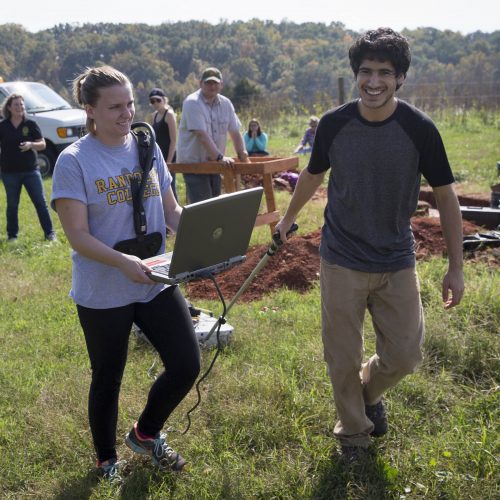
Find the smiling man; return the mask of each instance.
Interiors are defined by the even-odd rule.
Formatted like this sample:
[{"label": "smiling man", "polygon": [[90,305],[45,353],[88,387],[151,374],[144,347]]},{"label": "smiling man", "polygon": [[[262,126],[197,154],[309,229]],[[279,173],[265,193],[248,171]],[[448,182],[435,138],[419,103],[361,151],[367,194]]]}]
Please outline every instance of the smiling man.
[{"label": "smiling man", "polygon": [[[422,358],[421,347],[425,330],[415,260],[415,242],[409,221],[417,206],[421,177],[425,177],[434,190],[448,252],[448,269],[442,281],[442,299],[446,310],[460,303],[464,290],[462,266],[462,226],[459,204],[452,185],[454,180],[439,132],[429,117],[414,107],[396,97],[396,92],[404,83],[411,59],[407,38],[386,27],[366,32],[350,48],[349,57],[360,97],[325,114],[319,123],[309,164],[301,173],[288,209],[277,227],[283,241],[298,213],[320,185],[329,168],[328,198],[320,248],[321,260],[321,299],[324,354],[333,388],[338,421],[333,432],[340,442],[343,455],[349,462],[365,456],[372,436],[382,436],[389,428],[382,394],[416,369]],[[366,310],[370,312],[376,337],[376,353],[363,363],[363,321]]]},{"label": "smiling man", "polygon": [[[216,161],[231,169],[234,164],[234,159],[225,155],[228,132],[231,138],[239,160],[243,162],[249,162],[248,156],[240,130],[241,124],[229,99],[219,94],[223,88],[223,82],[222,75],[219,69],[212,67],[204,70],[200,80],[200,89],[188,96],[183,102],[182,115],[179,127],[179,135],[177,147],[177,162],[182,163],[197,163],[209,161]],[[221,191],[221,179],[219,174],[184,174],[188,198],[190,203],[196,202],[220,195]]]}]

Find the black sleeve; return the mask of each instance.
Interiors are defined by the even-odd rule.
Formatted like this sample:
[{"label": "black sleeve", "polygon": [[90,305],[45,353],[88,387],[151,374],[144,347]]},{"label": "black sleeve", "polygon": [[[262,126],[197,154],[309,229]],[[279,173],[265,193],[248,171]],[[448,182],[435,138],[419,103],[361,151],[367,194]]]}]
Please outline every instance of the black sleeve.
[{"label": "black sleeve", "polygon": [[431,119],[424,113],[406,103],[403,103],[402,112],[398,117],[401,125],[415,145],[419,153],[419,170],[428,182],[431,187],[437,187],[447,185],[453,183],[454,179],[441,136],[437,128]]},{"label": "black sleeve", "polygon": [[28,123],[30,128],[30,133],[32,141],[36,141],[43,138],[42,132],[37,123],[29,119]]},{"label": "black sleeve", "polygon": [[307,169],[311,174],[317,174],[322,173],[332,167],[329,154],[335,137],[345,124],[353,118],[356,104],[355,102],[350,102],[328,112],[323,115],[318,125],[310,158]]},{"label": "black sleeve", "polygon": [[420,153],[419,169],[430,185],[432,187],[437,187],[454,183],[454,179],[441,136],[433,122],[427,129],[423,147]]},{"label": "black sleeve", "polygon": [[329,121],[328,114],[321,118],[317,128],[313,144],[313,146],[307,169],[312,174],[319,174],[329,169],[330,163],[328,155],[328,150],[332,140],[329,140],[329,129],[328,125]]}]

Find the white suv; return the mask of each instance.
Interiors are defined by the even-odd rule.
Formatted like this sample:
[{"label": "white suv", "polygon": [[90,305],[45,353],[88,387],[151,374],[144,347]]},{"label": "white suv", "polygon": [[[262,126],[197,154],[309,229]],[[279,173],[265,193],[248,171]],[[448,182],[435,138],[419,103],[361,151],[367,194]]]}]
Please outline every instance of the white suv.
[{"label": "white suv", "polygon": [[16,82],[0,82],[0,109],[8,95],[15,93],[23,96],[28,117],[37,123],[46,142],[46,149],[37,153],[41,175],[45,177],[51,174],[58,155],[66,146],[75,141],[85,133],[86,114],[83,110],[74,108],[58,94],[46,85],[35,82],[14,81]]}]

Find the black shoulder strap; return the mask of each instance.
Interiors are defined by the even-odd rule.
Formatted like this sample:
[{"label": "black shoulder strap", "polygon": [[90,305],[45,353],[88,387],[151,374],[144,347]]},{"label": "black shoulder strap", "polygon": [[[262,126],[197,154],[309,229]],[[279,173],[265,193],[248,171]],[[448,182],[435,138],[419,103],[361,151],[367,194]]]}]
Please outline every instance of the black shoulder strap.
[{"label": "black shoulder strap", "polygon": [[145,122],[134,122],[131,127],[131,131],[137,143],[139,151],[139,160],[141,167],[146,174],[151,170],[154,159],[154,155],[156,140],[155,132],[152,126]]},{"label": "black shoulder strap", "polygon": [[154,155],[155,149],[156,138],[154,130],[147,122],[134,122],[131,127],[131,132],[137,144],[139,153],[139,162],[142,169],[142,178],[141,183],[134,175],[131,179],[131,190],[134,212],[134,226],[137,236],[145,235],[147,232],[147,223],[143,203],[143,197],[147,179],[155,159]]}]

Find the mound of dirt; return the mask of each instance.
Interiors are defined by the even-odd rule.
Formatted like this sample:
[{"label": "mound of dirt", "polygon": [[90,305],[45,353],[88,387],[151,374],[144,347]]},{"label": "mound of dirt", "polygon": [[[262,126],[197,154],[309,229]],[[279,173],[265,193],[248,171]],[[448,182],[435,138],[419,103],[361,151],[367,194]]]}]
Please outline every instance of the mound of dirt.
[{"label": "mound of dirt", "polygon": [[[264,294],[284,286],[300,292],[306,292],[319,277],[319,256],[320,230],[306,235],[293,237],[273,256],[268,259],[266,265],[255,278],[239,300],[248,301],[258,299]],[[413,217],[412,225],[417,245],[417,259],[425,259],[435,255],[442,255],[446,249],[438,218],[432,217]],[[260,261],[267,250],[269,245],[261,245],[249,249],[244,263],[218,275],[217,280],[226,302],[230,301]],[[214,300],[218,298],[214,285],[209,279],[187,284],[187,294],[190,299],[207,299]],[[500,267],[500,255],[493,254],[489,248],[466,255],[466,258],[478,261],[484,261],[495,267]],[[464,219],[463,223],[464,235],[474,234],[482,229]]]},{"label": "mound of dirt", "polygon": [[[490,195],[485,193],[472,193],[467,194],[461,193],[457,190],[457,194],[460,205],[465,206],[479,206],[486,207],[490,206]],[[419,199],[428,202],[433,208],[437,208],[435,198],[431,187],[426,186],[422,186],[419,193]]]},{"label": "mound of dirt", "polygon": [[[248,301],[257,299],[266,293],[284,286],[299,291],[304,292],[310,288],[313,281],[319,279],[319,254],[320,230],[304,236],[294,236],[272,256],[267,261],[266,265],[254,279],[240,299]],[[217,275],[217,281],[225,299],[229,301],[237,292],[268,250],[269,245],[259,245],[249,249],[246,255],[246,260],[242,264]],[[214,299],[218,297],[213,284],[210,280],[190,282],[187,286],[187,294],[191,299],[195,298]]]}]

